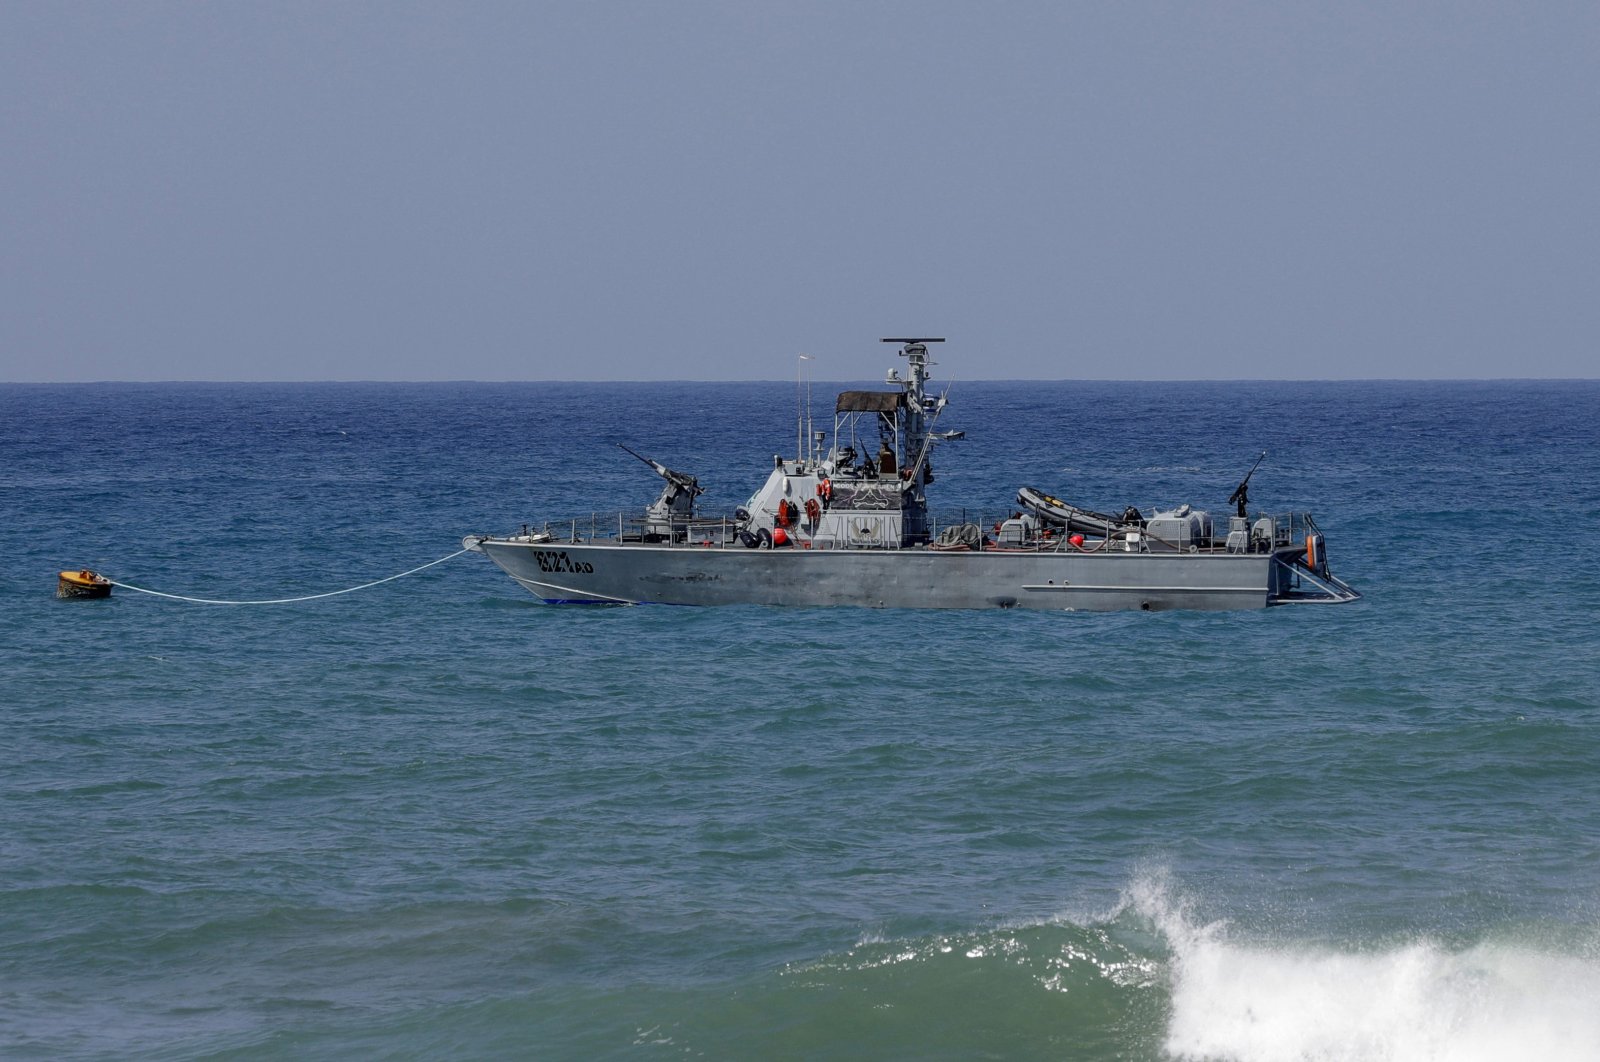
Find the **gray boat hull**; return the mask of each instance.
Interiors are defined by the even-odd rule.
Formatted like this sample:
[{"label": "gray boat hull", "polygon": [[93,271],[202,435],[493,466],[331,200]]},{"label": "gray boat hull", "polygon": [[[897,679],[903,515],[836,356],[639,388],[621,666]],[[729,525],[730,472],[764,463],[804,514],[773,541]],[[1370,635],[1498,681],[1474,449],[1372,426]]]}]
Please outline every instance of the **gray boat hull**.
[{"label": "gray boat hull", "polygon": [[484,538],[467,540],[535,596],[549,603],[656,603],[694,605],[854,606],[884,608],[1020,608],[1091,611],[1188,609],[1225,610],[1262,608],[1289,594],[1293,574],[1288,562],[1271,553],[1180,553],[882,550],[752,550],[733,548]]}]

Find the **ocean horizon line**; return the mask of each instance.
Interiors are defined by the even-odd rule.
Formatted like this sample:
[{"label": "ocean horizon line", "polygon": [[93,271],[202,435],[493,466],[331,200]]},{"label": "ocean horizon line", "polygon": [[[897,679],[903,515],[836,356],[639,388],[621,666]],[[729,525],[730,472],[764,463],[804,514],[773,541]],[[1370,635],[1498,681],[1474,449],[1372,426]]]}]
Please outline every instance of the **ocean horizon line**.
[{"label": "ocean horizon line", "polygon": [[[774,378],[708,379],[685,378],[619,379],[560,378],[342,379],[198,379],[0,380],[0,387],[201,386],[356,386],[525,385],[544,384],[617,386],[727,384],[750,385],[792,385],[795,380]],[[1017,377],[991,378],[942,377],[940,382],[966,384],[1068,383],[1161,385],[1170,384],[1483,384],[1496,383],[1547,384],[1600,383],[1600,376],[1528,377],[1359,377],[1341,378],[1217,377],[1129,378],[1107,377]],[[858,384],[873,378],[811,379],[811,385]]]}]

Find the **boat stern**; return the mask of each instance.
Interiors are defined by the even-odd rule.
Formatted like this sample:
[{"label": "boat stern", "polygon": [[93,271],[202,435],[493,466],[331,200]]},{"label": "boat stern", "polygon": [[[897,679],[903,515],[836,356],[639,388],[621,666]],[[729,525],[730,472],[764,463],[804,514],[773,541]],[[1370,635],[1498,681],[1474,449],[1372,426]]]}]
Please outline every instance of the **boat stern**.
[{"label": "boat stern", "polygon": [[1328,563],[1326,539],[1308,513],[1296,513],[1274,519],[1274,560],[1267,604],[1341,604],[1359,600],[1362,595],[1331,572]]}]

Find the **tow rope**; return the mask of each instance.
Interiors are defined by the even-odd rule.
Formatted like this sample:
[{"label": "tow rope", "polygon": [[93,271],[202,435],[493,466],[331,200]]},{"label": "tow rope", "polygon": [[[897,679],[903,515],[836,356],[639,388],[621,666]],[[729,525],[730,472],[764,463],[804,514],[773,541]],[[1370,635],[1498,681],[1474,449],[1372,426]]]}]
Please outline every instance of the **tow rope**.
[{"label": "tow rope", "polygon": [[196,597],[160,592],[112,579],[106,579],[113,586],[153,596],[190,603],[234,606],[287,604],[322,599],[351,593],[373,587],[405,577],[443,563],[470,551],[464,548],[446,556],[400,573],[348,588],[322,593],[286,598],[251,600],[227,600]]}]

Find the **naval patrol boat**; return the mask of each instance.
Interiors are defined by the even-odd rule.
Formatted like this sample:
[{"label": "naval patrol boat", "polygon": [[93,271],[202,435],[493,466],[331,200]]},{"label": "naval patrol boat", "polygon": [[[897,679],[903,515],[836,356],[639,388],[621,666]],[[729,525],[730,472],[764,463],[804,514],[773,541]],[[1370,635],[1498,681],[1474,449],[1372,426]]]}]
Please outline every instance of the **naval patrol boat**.
[{"label": "naval patrol boat", "polygon": [[889,369],[886,390],[841,392],[836,399],[832,435],[816,430],[793,460],[776,454],[763,484],[732,514],[708,517],[694,511],[702,489],[696,478],[629,450],[666,481],[657,499],[641,511],[550,522],[508,536],[470,535],[462,546],[483,554],[546,603],[1001,608],[1076,610],[1245,609],[1285,604],[1350,602],[1361,596],[1329,571],[1325,541],[1309,513],[1251,513],[1248,499],[1249,473],[1228,500],[1236,509],[1223,523],[1188,505],[1146,516],[1134,508],[1114,516],[1077,507],[1032,487],[1022,487],[1000,521],[938,520],[929,507],[930,455],[937,446],[964,433],[935,430],[948,398],[928,389],[931,338],[891,338],[906,366]]}]

